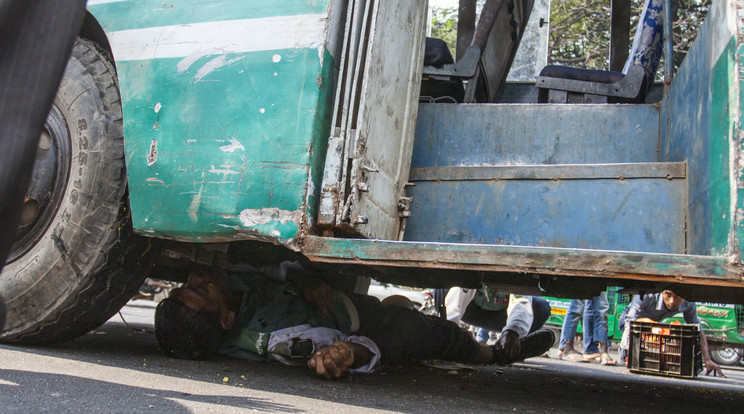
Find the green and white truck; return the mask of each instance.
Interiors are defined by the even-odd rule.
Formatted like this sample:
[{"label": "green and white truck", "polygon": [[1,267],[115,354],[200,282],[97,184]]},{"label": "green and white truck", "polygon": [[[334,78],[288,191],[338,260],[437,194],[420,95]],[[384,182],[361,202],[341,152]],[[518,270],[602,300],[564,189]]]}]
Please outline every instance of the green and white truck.
[{"label": "green and white truck", "polygon": [[[744,58],[744,0],[714,0],[694,45],[660,97],[648,102],[613,92],[640,87],[638,67],[614,75],[602,83],[561,91],[539,74],[545,58],[526,66],[527,80],[509,81],[506,75],[519,49],[529,49],[546,37],[546,1],[487,0],[477,21],[465,12],[474,8],[476,0],[463,0],[458,35],[465,46],[454,63],[424,65],[427,12],[426,0],[222,0],[88,0],[86,17],[43,132],[23,220],[0,278],[0,295],[8,311],[0,339],[15,342],[53,342],[80,336],[110,318],[135,293],[146,276],[182,282],[192,265],[213,265],[219,252],[262,262],[294,257],[337,274],[349,290],[365,291],[370,277],[386,282],[421,287],[478,286],[483,282],[517,293],[562,297],[589,297],[611,285],[638,292],[672,288],[688,299],[720,303],[744,303],[744,137],[741,120],[744,91],[740,67]],[[462,85],[462,97],[421,97],[421,82]],[[579,93],[587,103],[553,103]]]}]

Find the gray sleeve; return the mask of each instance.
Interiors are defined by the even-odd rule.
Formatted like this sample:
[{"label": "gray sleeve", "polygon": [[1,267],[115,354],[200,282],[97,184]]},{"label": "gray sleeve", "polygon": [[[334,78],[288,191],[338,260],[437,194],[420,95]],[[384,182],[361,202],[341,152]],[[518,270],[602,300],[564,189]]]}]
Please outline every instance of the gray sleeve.
[{"label": "gray sleeve", "polygon": [[626,325],[630,321],[634,321],[641,317],[642,313],[642,309],[648,298],[653,298],[653,295],[645,295],[643,298],[639,295],[634,295],[632,301],[628,306],[629,310],[625,318]]},{"label": "gray sleeve", "polygon": [[700,325],[701,323],[697,313],[696,303],[692,302],[685,302],[686,307],[683,313],[684,319],[686,323],[691,324],[696,324]]},{"label": "gray sleeve", "polygon": [[506,325],[502,330],[510,330],[518,334],[519,338],[526,336],[529,332],[531,326],[534,319],[531,296],[521,296],[521,297],[512,295],[510,298],[510,302],[508,310],[508,317]]}]

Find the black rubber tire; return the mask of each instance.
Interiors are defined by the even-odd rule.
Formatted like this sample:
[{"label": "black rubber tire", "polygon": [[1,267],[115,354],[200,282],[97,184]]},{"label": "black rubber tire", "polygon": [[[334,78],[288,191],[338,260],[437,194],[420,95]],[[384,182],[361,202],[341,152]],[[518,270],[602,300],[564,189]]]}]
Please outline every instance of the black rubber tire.
[{"label": "black rubber tire", "polygon": [[710,356],[713,361],[720,365],[731,366],[737,366],[744,357],[744,349],[738,349],[724,345],[719,346],[711,347],[710,351]]},{"label": "black rubber tire", "polygon": [[6,264],[0,279],[0,296],[5,303],[7,313],[5,322],[0,331],[0,340],[5,342],[48,343],[71,339],[99,326],[116,313],[134,294],[146,276],[153,255],[150,240],[133,234],[126,202],[126,181],[121,104],[115,68],[106,54],[95,43],[78,38],[53,105],[64,116],[70,148],[67,158],[60,163],[69,163],[69,171],[61,198],[57,203],[53,218],[31,247],[16,253],[16,258]]}]

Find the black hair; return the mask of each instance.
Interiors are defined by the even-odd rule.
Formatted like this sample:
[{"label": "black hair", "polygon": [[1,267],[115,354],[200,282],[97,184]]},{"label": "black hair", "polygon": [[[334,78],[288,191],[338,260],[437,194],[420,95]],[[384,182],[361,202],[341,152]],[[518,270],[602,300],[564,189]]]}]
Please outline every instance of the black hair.
[{"label": "black hair", "polygon": [[224,334],[217,316],[211,315],[203,311],[196,312],[175,298],[168,298],[163,300],[158,304],[155,314],[155,334],[159,347],[166,355],[178,358],[199,360],[208,359],[216,355]]}]

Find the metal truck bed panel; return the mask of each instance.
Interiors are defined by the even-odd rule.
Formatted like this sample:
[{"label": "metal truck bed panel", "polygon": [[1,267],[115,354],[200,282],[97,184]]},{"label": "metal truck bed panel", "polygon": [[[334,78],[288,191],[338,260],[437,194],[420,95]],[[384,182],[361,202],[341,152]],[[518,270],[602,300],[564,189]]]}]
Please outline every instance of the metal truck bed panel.
[{"label": "metal truck bed panel", "polygon": [[685,253],[685,194],[684,165],[654,164],[577,165],[514,167],[429,168],[426,175],[418,169],[412,169],[411,181],[416,184],[408,193],[413,199],[410,218],[406,228],[405,240],[552,247],[560,247],[664,253]]},{"label": "metal truck bed panel", "polygon": [[658,129],[659,119],[658,107],[654,105],[627,105],[489,104],[472,105],[420,104],[412,164],[413,168],[422,167],[472,165],[499,165],[631,163],[659,161],[658,151],[659,141]]},{"label": "metal truck bed panel", "polygon": [[713,1],[707,19],[682,65],[661,105],[661,160],[676,161],[687,160],[689,167],[689,194],[688,205],[690,220],[688,235],[689,253],[704,255],[734,255],[741,258],[742,235],[741,230],[743,199],[741,195],[742,189],[740,152],[742,143],[741,124],[741,78],[736,61],[742,57],[741,43],[737,39],[737,31],[742,30],[740,18],[742,1]]}]

